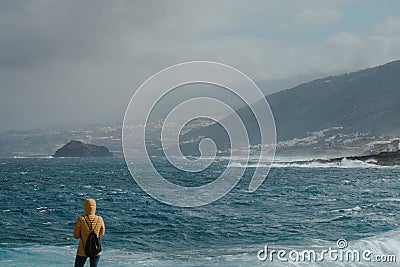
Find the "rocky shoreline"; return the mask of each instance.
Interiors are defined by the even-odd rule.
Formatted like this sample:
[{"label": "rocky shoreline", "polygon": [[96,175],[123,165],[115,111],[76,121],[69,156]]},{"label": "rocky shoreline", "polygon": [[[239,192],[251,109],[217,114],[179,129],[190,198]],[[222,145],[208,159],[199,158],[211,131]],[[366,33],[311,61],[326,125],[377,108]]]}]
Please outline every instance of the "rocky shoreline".
[{"label": "rocky shoreline", "polygon": [[343,159],[352,160],[358,160],[363,162],[367,162],[371,164],[375,164],[381,166],[393,166],[400,165],[400,149],[399,151],[391,152],[382,152],[378,154],[374,154],[361,156],[354,156],[340,157],[328,159],[317,159],[302,161],[297,161],[294,163],[298,164],[321,163],[335,163],[339,164]]}]

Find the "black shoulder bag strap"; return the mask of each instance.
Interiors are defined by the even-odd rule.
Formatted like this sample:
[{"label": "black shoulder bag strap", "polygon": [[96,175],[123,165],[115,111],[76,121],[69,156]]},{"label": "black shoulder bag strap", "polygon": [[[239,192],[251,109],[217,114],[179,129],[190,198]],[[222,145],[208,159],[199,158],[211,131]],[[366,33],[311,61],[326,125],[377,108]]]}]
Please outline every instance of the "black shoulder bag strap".
[{"label": "black shoulder bag strap", "polygon": [[[99,219],[98,217],[94,228],[90,227],[92,226],[92,222],[90,226],[89,225],[86,219],[86,216],[83,216],[85,221],[88,226],[90,230],[91,233],[95,227],[96,227],[99,220]],[[81,240],[82,240],[83,247],[85,248],[85,243],[83,243],[83,236]],[[99,216],[95,216],[95,220],[96,218],[97,217]],[[82,237],[82,234],[81,235]]]},{"label": "black shoulder bag strap", "polygon": [[89,228],[92,233],[93,229],[97,226],[98,220],[99,222],[98,216],[95,216],[95,220],[97,218],[96,224],[95,224],[94,228],[92,228],[92,224],[91,222],[90,227],[86,219],[86,216],[84,216],[85,221]]}]

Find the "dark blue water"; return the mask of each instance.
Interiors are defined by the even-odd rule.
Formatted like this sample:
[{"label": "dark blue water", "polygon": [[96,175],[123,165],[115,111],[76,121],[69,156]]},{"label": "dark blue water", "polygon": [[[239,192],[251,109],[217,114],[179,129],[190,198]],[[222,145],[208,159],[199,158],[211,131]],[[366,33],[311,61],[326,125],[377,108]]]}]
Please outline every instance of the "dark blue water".
[{"label": "dark blue water", "polygon": [[[101,261],[104,266],[261,266],[269,265],[257,261],[257,252],[266,242],[272,246],[307,246],[317,244],[335,244],[337,239],[344,238],[351,244],[365,243],[382,252],[382,247],[394,250],[398,249],[400,209],[400,168],[377,168],[355,167],[348,168],[274,167],[260,189],[253,193],[247,193],[249,178],[248,172],[230,194],[213,203],[199,208],[178,208],[155,201],[139,188],[132,178],[123,159],[39,159],[0,159],[0,266],[72,266],[77,243],[72,237],[73,227],[76,217],[82,214],[82,202],[89,197],[96,199],[98,207],[97,212],[103,216],[106,226],[106,234],[102,240],[104,249]],[[213,169],[196,180],[176,176],[177,182],[190,186],[208,182],[217,170]],[[226,162],[221,159],[221,168],[226,167]]]}]

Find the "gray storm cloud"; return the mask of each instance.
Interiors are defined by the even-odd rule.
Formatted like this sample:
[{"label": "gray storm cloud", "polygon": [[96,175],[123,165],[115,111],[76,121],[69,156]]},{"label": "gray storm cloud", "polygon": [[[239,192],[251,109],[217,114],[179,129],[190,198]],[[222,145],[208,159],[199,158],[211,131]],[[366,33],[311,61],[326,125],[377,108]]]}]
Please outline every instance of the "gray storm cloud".
[{"label": "gray storm cloud", "polygon": [[[219,61],[239,69],[264,86],[265,92],[295,85],[299,82],[326,74],[348,71],[379,64],[399,57],[400,33],[394,30],[400,26],[400,20],[395,17],[384,18],[362,35],[339,27],[318,35],[344,19],[343,10],[350,4],[362,4],[343,0],[323,2],[315,0],[300,2],[278,1],[112,1],[0,1],[0,130],[81,125],[96,123],[121,122],[128,102],[136,88],[151,75],[164,68],[184,61],[201,60]],[[312,35],[297,36],[301,31]]]}]

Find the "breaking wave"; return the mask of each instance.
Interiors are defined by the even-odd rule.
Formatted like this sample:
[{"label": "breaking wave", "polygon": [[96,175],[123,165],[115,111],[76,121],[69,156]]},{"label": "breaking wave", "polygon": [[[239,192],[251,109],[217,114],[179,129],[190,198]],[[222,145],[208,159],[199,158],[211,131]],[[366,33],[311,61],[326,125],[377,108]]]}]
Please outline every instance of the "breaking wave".
[{"label": "breaking wave", "polygon": [[[323,262],[280,262],[275,259],[273,262],[268,261],[262,262],[257,259],[257,252],[262,246],[251,248],[226,248],[219,256],[203,258],[202,256],[196,257],[197,251],[192,251],[191,255],[182,255],[174,259],[168,259],[170,256],[157,252],[141,253],[139,252],[135,253],[114,249],[107,250],[102,257],[101,262],[101,266],[130,266],[134,265],[143,266],[177,266],[181,267],[186,266],[241,266],[245,267],[249,266],[299,266],[324,266],[349,266],[349,262],[331,261],[327,260]],[[31,245],[4,249],[0,248],[0,265],[9,266],[26,266],[26,264],[32,264],[32,266],[42,266],[43,262],[56,266],[72,266],[75,255],[75,246],[55,246]],[[394,230],[376,236],[358,240],[348,241],[348,249],[362,251],[368,250],[372,252],[372,255],[400,255],[400,247],[398,244],[400,237],[400,230]],[[290,248],[300,251],[306,249],[313,249],[317,251],[331,246],[334,250],[336,245],[334,242],[320,241],[315,241],[319,244],[305,244],[301,246]],[[352,266],[371,266],[371,262],[352,262]],[[392,263],[393,267],[397,263]]]},{"label": "breaking wave", "polygon": [[[280,161],[274,161],[272,167],[279,168],[291,167],[308,168],[397,168],[400,166],[382,166],[377,164],[375,160],[371,159],[364,162],[359,160],[351,160],[344,157],[341,161],[335,162],[322,162],[314,160],[302,160],[284,161],[278,160]],[[236,167],[240,168],[247,167],[251,168],[262,167],[267,167],[269,166],[255,163],[244,164],[243,161],[234,161],[229,165],[232,167]]]}]

